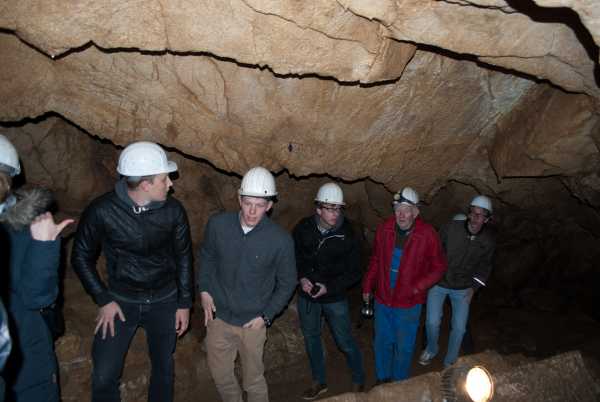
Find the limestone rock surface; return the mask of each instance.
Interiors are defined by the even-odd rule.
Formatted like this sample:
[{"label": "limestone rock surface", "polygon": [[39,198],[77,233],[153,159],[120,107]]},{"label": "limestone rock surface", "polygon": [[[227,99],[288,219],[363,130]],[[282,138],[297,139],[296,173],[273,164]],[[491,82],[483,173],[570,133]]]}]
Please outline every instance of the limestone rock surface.
[{"label": "limestone rock surface", "polygon": [[[580,40],[576,32],[562,20],[547,15],[548,8],[515,5],[504,1],[465,1],[405,0],[398,2],[383,0],[372,2],[345,0],[336,2],[251,0],[213,1],[192,2],[188,0],[139,2],[88,1],[76,2],[9,0],[0,5],[0,27],[13,31],[22,39],[52,56],[60,55],[72,49],[80,49],[91,41],[103,49],[133,49],[190,54],[208,54],[255,66],[267,66],[278,74],[314,74],[344,81],[378,82],[398,78],[415,51],[415,45],[431,46],[458,54],[466,54],[487,63],[548,80],[570,91],[583,92],[598,97],[599,93],[594,71],[598,66],[598,52]],[[551,1],[546,3],[574,8],[583,17],[585,34],[597,35],[597,12],[589,1]]]},{"label": "limestone rock surface", "polygon": [[186,154],[209,160],[221,169],[242,173],[250,166],[263,163],[276,172],[285,167],[296,176],[327,172],[334,176],[350,179],[370,177],[394,188],[406,182],[428,192],[440,177],[447,177],[462,166],[465,150],[487,140],[483,136],[500,116],[508,114],[533,85],[531,81],[507,74],[481,69],[473,62],[452,60],[427,52],[417,52],[400,81],[388,85],[368,87],[340,85],[333,81],[305,78],[278,79],[269,72],[246,68],[207,57],[190,57],[142,55],[136,52],[106,53],[92,47],[55,62],[35,52],[11,35],[0,35],[0,45],[10,56],[0,65],[1,91],[6,102],[0,106],[0,119],[11,121],[55,111],[91,133],[124,145],[138,138],[144,138],[175,147]]},{"label": "limestone rock surface", "polygon": [[315,74],[335,77],[344,81],[362,81],[367,82],[387,80],[397,78],[414,52],[415,45],[401,44],[383,35],[379,24],[356,16],[335,2],[321,2],[313,0],[305,2],[287,1],[282,2],[250,0],[215,1],[165,0],[120,2],[112,1],[10,1],[0,4],[0,27],[13,30],[24,40],[54,57],[92,42],[104,49],[118,48],[123,49],[132,48],[150,51],[168,51],[178,53],[207,53],[241,63],[268,67],[279,74]]},{"label": "limestone rock surface", "polygon": [[593,37],[596,44],[600,47],[600,9],[594,0],[533,0],[537,4],[544,7],[567,7],[577,12],[582,22],[587,28]]},{"label": "limestone rock surface", "polygon": [[343,4],[357,14],[380,21],[389,29],[391,36],[398,40],[433,46],[456,53],[470,55],[486,63],[522,72],[543,79],[547,79],[560,86],[571,91],[582,92],[598,96],[598,84],[594,74],[597,67],[598,56],[590,57],[586,48],[578,39],[573,29],[560,20],[553,20],[551,16],[540,21],[524,13],[508,11],[504,8],[508,3],[503,1],[485,2],[481,6],[475,2],[460,2],[429,0],[380,1],[375,3],[352,0],[344,0]]}]

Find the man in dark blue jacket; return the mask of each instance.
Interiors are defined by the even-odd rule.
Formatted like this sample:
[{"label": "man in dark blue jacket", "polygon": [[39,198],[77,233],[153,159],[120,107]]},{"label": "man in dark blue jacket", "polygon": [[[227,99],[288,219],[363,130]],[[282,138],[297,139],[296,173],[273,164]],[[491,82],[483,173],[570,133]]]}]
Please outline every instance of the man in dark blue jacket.
[{"label": "man in dark blue jacket", "polygon": [[[187,329],[192,298],[192,257],[189,225],[186,213],[179,201],[168,195],[172,183],[168,174],[177,170],[177,165],[168,159],[162,147],[150,142],[135,142],[121,152],[117,171],[124,177],[115,186],[114,190],[94,200],[85,210],[79,224],[73,248],[72,263],[86,290],[99,306],[93,349],[92,402],[120,402],[119,384],[126,353],[138,326],[144,327],[146,334],[152,367],[148,397],[149,402],[168,402],[173,400],[174,368],[173,356],[177,335],[181,336]],[[107,285],[102,281],[96,268],[96,261],[101,250],[105,253],[107,270]]]},{"label": "man in dark blue jacket", "polygon": [[[66,220],[56,226],[50,213],[46,212],[53,200],[50,192],[39,189],[11,192],[12,178],[20,173],[20,166],[16,151],[10,142],[0,134],[0,226],[2,266],[3,278],[0,282],[2,286],[2,295],[7,304],[11,335],[13,343],[12,350],[3,373],[6,379],[8,400],[18,402],[37,402],[42,401],[59,402],[58,368],[55,355],[52,335],[40,311],[54,303],[58,294],[60,245],[59,233],[73,220]],[[5,327],[2,337],[6,338]]]},{"label": "man in dark blue jacket", "polygon": [[328,390],[326,382],[325,364],[321,337],[322,317],[324,316],[338,346],[346,356],[347,362],[352,374],[353,392],[363,392],[365,377],[361,352],[353,336],[346,290],[361,279],[360,264],[361,260],[360,243],[349,222],[343,215],[344,202],[342,189],[336,183],[325,183],[319,190],[316,197],[316,213],[300,221],[293,232],[300,289],[298,301],[298,313],[311,368],[313,383],[302,395],[303,399],[312,400]]},{"label": "man in dark blue jacket", "polygon": [[207,329],[206,345],[209,368],[223,402],[241,402],[243,395],[234,372],[234,362],[239,352],[242,365],[243,388],[248,396],[248,402],[268,402],[268,389],[264,375],[263,354],[267,333],[266,329],[286,305],[296,286],[296,274],[293,243],[290,235],[282,228],[269,219],[267,213],[273,206],[273,199],[277,194],[274,178],[269,171],[261,167],[255,167],[245,174],[239,192],[240,212],[218,213],[208,220],[199,257],[200,265],[198,283]]}]

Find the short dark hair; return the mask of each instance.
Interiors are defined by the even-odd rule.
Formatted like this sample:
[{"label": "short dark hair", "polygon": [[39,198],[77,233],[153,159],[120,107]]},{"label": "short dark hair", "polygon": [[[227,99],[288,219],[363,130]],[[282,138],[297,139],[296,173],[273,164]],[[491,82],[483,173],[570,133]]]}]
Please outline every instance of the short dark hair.
[{"label": "short dark hair", "polygon": [[158,175],[154,174],[156,175],[136,176],[125,176],[128,189],[133,191],[137,189],[143,181],[148,181],[153,184],[154,178]]}]

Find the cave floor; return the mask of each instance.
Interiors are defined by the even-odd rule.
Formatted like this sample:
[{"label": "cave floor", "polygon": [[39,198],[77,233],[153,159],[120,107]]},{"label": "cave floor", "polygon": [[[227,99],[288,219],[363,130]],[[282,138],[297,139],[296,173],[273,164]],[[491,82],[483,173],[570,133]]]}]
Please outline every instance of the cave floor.
[{"label": "cave floor", "polygon": [[[514,304],[503,303],[501,298],[483,294],[473,302],[470,320],[475,347],[474,353],[493,350],[505,356],[510,356],[511,361],[521,363],[530,359],[537,360],[571,350],[580,350],[588,367],[596,378],[600,377],[600,323],[576,308],[544,309],[519,307]],[[301,394],[311,383],[308,360],[304,353],[299,360],[286,364],[286,368],[266,373],[271,402],[302,401]],[[367,380],[366,384],[367,390],[372,387],[375,381],[372,345],[373,320],[360,320],[360,289],[354,289],[350,296],[351,315],[358,344],[363,353]],[[347,392],[351,389],[350,373],[346,365],[344,356],[337,348],[326,326],[324,332],[329,392],[320,396],[323,398]],[[197,394],[198,387],[194,392],[175,393],[175,402],[219,402],[220,398],[212,381],[208,380],[201,387],[201,395]],[[442,353],[435,358],[431,365],[424,367],[417,363],[418,356],[424,345],[423,323],[425,314],[423,310],[412,367],[412,377],[442,369]],[[91,321],[80,324],[85,328],[91,327],[96,307],[90,302],[79,305],[81,316]],[[440,337],[440,350],[445,351],[449,328],[449,306],[447,302]],[[138,354],[143,357],[137,369],[128,370],[133,379],[139,371],[147,369],[145,345],[140,343]],[[65,402],[79,400],[77,389],[62,389]],[[89,389],[89,373],[85,375],[74,387]],[[201,374],[202,378],[209,376],[207,372]],[[144,389],[146,384],[140,384]]]},{"label": "cave floor", "polygon": [[[571,350],[580,350],[589,368],[596,377],[600,377],[600,322],[578,311],[566,309],[562,311],[544,311],[507,306],[493,305],[482,300],[474,300],[471,316],[471,323],[475,353],[493,349],[503,355],[516,356],[518,361],[530,359],[537,360]],[[304,360],[288,367],[285,377],[292,380],[269,384],[270,398],[271,402],[303,401],[300,395],[311,383],[308,361]],[[343,354],[337,349],[328,329],[324,329],[327,354],[327,367],[329,391],[320,397],[323,398],[351,391],[350,375]],[[372,346],[373,322],[369,320],[359,321],[360,295],[356,290],[352,295],[352,317],[355,323],[355,333],[364,357],[367,380],[367,391],[375,382],[373,350]],[[425,315],[423,310],[412,368],[412,376],[416,376],[432,371],[441,370],[443,356],[441,352],[428,367],[424,367],[417,364],[418,356],[425,344],[424,329],[423,324]],[[449,303],[447,303],[440,338],[440,350],[445,351],[449,328]]]}]

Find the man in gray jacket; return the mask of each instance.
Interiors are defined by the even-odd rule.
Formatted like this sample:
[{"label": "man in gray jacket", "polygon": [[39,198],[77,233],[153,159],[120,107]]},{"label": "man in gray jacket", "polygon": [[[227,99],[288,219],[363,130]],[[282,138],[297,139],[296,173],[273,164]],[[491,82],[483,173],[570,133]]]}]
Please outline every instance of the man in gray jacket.
[{"label": "man in gray jacket", "polygon": [[274,178],[269,171],[261,167],[255,167],[246,173],[242,181],[238,197],[241,208],[240,212],[220,213],[210,218],[205,229],[204,240],[199,253],[199,270],[198,285],[207,328],[206,342],[209,368],[223,402],[242,402],[242,393],[234,372],[235,355],[240,354],[243,374],[243,387],[248,396],[248,402],[268,402],[268,390],[264,375],[263,354],[267,328],[276,315],[285,307],[296,286],[296,271],[293,240],[290,235],[266,216],[273,205],[273,198],[277,195]]},{"label": "man in gray jacket", "polygon": [[491,218],[492,210],[491,200],[486,196],[478,195],[471,202],[467,221],[453,220],[441,229],[440,234],[442,245],[446,253],[448,262],[448,268],[442,280],[428,291],[426,321],[427,346],[420,356],[419,363],[423,365],[428,365],[438,352],[439,329],[443,313],[443,307],[446,296],[450,298],[452,309],[451,331],[448,343],[448,348],[444,361],[444,367],[450,366],[457,360],[468,320],[470,303],[474,292],[479,288],[485,285],[492,269],[492,261],[495,248],[495,239],[490,229],[485,226]]}]

